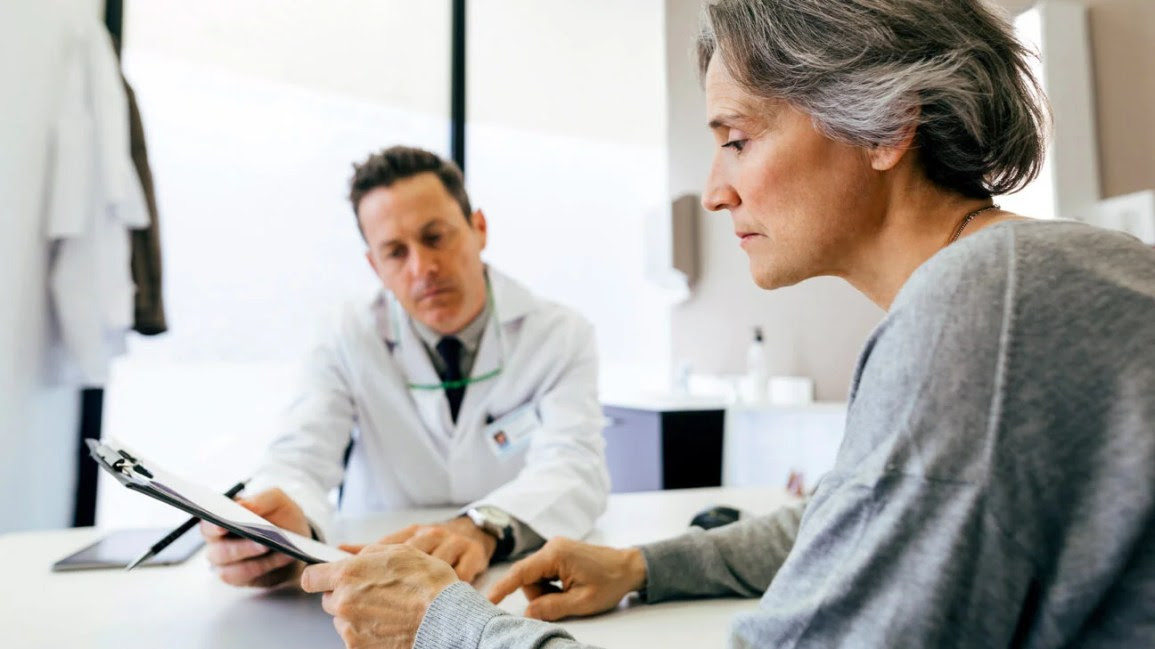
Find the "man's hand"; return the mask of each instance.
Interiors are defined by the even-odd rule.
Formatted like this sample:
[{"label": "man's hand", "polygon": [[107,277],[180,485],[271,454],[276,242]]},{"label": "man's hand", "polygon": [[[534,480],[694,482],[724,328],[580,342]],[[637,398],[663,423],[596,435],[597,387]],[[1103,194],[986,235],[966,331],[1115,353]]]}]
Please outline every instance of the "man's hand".
[{"label": "man's hand", "polygon": [[312,565],[304,569],[300,586],[307,592],[323,592],[322,608],[334,617],[334,626],[348,649],[383,649],[412,647],[421,622],[429,606],[442,590],[457,581],[456,575],[447,563],[406,545],[373,545],[364,547],[357,556],[336,562]]},{"label": "man's hand", "polygon": [[[459,517],[443,523],[428,525],[413,525],[380,539],[376,544],[405,544],[444,561],[454,568],[458,578],[464,581],[471,582],[486,570],[496,548],[496,539],[476,526],[467,517]],[[357,551],[356,546],[344,547],[348,550]]]},{"label": "man's hand", "polygon": [[[487,597],[496,604],[520,587],[529,601],[525,616],[550,621],[572,616],[588,616],[613,609],[627,594],[645,587],[646,567],[641,551],[635,548],[619,549],[593,545],[562,538],[555,538],[546,543],[538,552],[514,564],[506,575],[492,587]],[[561,582],[561,588],[556,586],[551,582]]]},{"label": "man's hand", "polygon": [[[233,536],[224,528],[202,521],[199,528],[207,543],[207,555],[211,564],[218,569],[221,580],[235,586],[271,587],[295,579],[303,567],[303,563],[288,556],[272,550],[254,541]],[[279,527],[307,536],[311,534],[308,521],[300,507],[280,489],[274,488],[259,493],[250,498],[236,500],[241,505]]]}]

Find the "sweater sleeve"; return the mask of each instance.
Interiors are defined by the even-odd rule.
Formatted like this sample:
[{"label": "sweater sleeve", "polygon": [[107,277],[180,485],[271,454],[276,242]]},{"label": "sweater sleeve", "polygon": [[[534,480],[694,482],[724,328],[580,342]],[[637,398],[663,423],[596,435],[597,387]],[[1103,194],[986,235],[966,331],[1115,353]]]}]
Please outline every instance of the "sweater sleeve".
[{"label": "sweater sleeve", "polygon": [[[654,602],[685,597],[740,594],[749,597],[760,595],[765,589],[790,549],[805,502],[799,502],[767,516],[736,523],[703,533],[694,533],[641,547],[647,566],[647,601]],[[413,649],[449,647],[476,649],[584,649],[592,646],[576,641],[560,626],[508,614],[492,604],[468,584],[459,582],[447,588],[435,599],[424,616]]]},{"label": "sweater sleeve", "polygon": [[413,645],[414,649],[438,649],[449,647],[460,649],[597,649],[590,645],[579,643],[559,625],[510,615],[491,603],[467,583],[458,582],[443,590],[430,606],[422,621]]},{"label": "sweater sleeve", "polygon": [[792,548],[806,502],[802,501],[765,516],[738,522],[705,532],[693,532],[668,540],[641,546],[647,569],[647,586],[643,595],[647,602],[653,603],[673,599],[715,596],[759,597],[767,588]]}]

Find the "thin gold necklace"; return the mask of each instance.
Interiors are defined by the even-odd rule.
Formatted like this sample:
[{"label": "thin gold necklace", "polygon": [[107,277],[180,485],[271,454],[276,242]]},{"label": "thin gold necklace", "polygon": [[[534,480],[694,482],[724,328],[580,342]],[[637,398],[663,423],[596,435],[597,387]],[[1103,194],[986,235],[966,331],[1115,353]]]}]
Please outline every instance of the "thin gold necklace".
[{"label": "thin gold necklace", "polygon": [[967,214],[959,225],[948,243],[948,245],[957,241],[963,231],[976,216],[982,212],[994,209],[1000,209],[999,204],[992,204],[987,206],[977,209]]}]

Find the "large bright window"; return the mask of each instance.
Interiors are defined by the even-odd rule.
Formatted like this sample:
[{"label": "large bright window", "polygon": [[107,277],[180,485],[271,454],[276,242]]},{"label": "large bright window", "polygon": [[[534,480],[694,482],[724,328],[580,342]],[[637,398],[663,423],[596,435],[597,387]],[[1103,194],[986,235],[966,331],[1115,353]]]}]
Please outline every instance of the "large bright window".
[{"label": "large bright window", "polygon": [[[106,393],[104,432],[136,446],[164,465],[222,488],[249,472],[273,433],[276,416],[285,404],[297,363],[314,336],[316,324],[348,297],[367,294],[375,286],[345,194],[352,163],[389,144],[404,143],[449,153],[450,2],[410,2],[403,0],[200,0],[150,0],[125,4],[123,67],[137,94],[145,125],[160,211],[169,333],[157,338],[133,338],[129,354],[116,363]],[[97,519],[104,526],[162,524],[181,518],[179,513],[103,481]]]},{"label": "large bright window", "polygon": [[[159,193],[170,333],[158,339],[135,339],[128,357],[117,363],[106,397],[105,432],[150,451],[157,461],[223,488],[250,471],[272,436],[296,368],[319,320],[346,298],[374,289],[345,193],[351,162],[387,144],[407,143],[449,154],[451,3],[368,0],[215,0],[194,3],[152,0],[126,4],[124,67],[140,98]],[[573,306],[595,324],[605,380],[663,376],[670,355],[669,296],[646,276],[647,246],[655,246],[655,222],[667,215],[664,8],[661,0],[610,1],[481,0],[467,3],[466,181],[474,204],[486,212],[490,237],[484,258],[547,298]],[[104,525],[160,523],[180,516],[104,482],[97,519]]]},{"label": "large bright window", "polygon": [[468,3],[467,181],[475,204],[484,210],[491,230],[486,258],[545,297],[573,306],[595,323],[604,385],[612,390],[617,382],[662,374],[670,355],[669,296],[646,276],[647,246],[661,245],[649,234],[653,221],[667,215],[664,2],[657,0],[585,0],[581,2],[506,0]]}]

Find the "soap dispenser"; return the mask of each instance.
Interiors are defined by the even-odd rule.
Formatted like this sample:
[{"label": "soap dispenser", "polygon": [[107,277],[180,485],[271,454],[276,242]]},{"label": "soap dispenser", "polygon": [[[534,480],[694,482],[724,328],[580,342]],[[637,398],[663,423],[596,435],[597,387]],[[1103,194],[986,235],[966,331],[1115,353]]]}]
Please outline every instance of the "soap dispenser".
[{"label": "soap dispenser", "polygon": [[747,351],[747,367],[746,384],[747,400],[753,402],[762,402],[766,400],[769,375],[768,360],[762,328],[757,326],[753,330],[753,338]]}]

